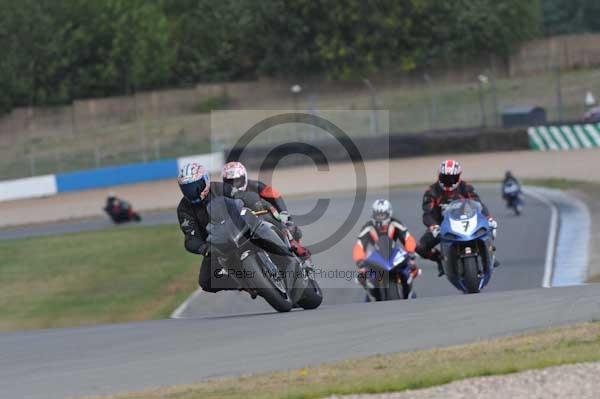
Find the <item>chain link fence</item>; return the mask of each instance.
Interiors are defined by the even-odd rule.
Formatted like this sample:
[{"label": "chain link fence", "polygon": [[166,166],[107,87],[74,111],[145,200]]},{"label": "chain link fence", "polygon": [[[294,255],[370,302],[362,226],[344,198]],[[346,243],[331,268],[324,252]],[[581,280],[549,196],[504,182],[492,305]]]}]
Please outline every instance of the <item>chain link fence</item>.
[{"label": "chain link fence", "polygon": [[[390,134],[398,134],[461,128],[502,126],[501,114],[505,108],[517,106],[540,106],[546,110],[548,122],[580,121],[591,104],[585,100],[600,94],[600,69],[591,68],[563,70],[556,67],[537,74],[507,78],[508,72],[482,68],[480,72],[466,78],[451,80],[429,73],[400,82],[384,79],[360,80],[344,85],[313,82],[290,85],[255,95],[251,86],[245,89],[248,94],[243,98],[236,92],[198,96],[181,91],[172,95],[134,96],[111,103],[112,99],[103,99],[104,117],[89,121],[67,116],[76,108],[60,107],[31,115],[27,125],[36,128],[23,131],[4,127],[0,132],[0,180],[136,162],[142,162],[217,151],[232,145],[236,137],[225,131],[211,144],[211,109],[285,109],[319,114],[323,110],[371,110],[370,114],[356,119],[353,125],[342,127],[353,136],[384,134],[380,126],[389,125]],[[293,139],[308,142],[316,135],[308,128],[290,127],[272,135],[277,141]],[[64,112],[60,124],[51,118],[53,113]],[[124,106],[132,110],[123,117],[111,117],[111,113],[122,115]],[[187,107],[174,108],[173,98]],[[389,111],[389,120],[381,121],[384,111]],[[599,53],[590,55],[587,59],[600,59]],[[256,87],[265,87],[265,82],[256,82]]]}]

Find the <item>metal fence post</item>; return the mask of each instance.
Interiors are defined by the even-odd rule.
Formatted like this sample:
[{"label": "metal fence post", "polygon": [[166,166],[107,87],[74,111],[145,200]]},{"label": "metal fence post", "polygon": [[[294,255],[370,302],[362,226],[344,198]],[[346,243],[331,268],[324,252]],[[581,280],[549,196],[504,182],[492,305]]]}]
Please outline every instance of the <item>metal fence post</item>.
[{"label": "metal fence post", "polygon": [[363,81],[369,90],[371,99],[371,105],[370,126],[370,130],[373,135],[378,135],[378,104],[376,92],[374,87],[371,83],[369,79],[365,78],[364,77]]},{"label": "metal fence post", "polygon": [[133,96],[135,111],[136,119],[139,127],[141,126],[139,131],[140,133],[140,144],[142,151],[142,160],[145,164],[147,161],[146,144],[145,129],[143,115],[140,119],[140,115],[138,107],[137,97],[137,93],[134,93]]},{"label": "metal fence post", "polygon": [[435,126],[435,121],[437,114],[437,103],[432,80],[430,76],[426,72],[424,75],[424,79],[429,90],[428,89],[430,100],[430,108],[429,115],[430,129],[433,130]]},{"label": "metal fence post", "polygon": [[483,83],[480,78],[479,80],[478,78],[478,87],[479,101],[481,117],[481,127],[485,127],[487,123],[486,118],[485,106],[485,102],[483,88]]},{"label": "metal fence post", "polygon": [[493,126],[497,127],[498,126],[500,125],[499,114],[497,98],[497,93],[496,78],[494,72],[490,73],[492,96],[492,102],[494,117]]},{"label": "metal fence post", "polygon": [[99,148],[97,144],[94,148],[94,153],[96,169],[101,167],[101,156]]},{"label": "metal fence post", "polygon": [[161,159],[160,158],[160,140],[161,139],[157,138],[154,140],[155,158],[157,160]]},{"label": "metal fence post", "polygon": [[558,120],[559,122],[563,120],[563,113],[562,94],[561,73],[560,66],[555,66],[556,80],[556,104]]},{"label": "metal fence post", "polygon": [[33,153],[32,152],[29,156],[30,174],[31,176],[35,176],[36,168],[35,161],[35,157]]}]

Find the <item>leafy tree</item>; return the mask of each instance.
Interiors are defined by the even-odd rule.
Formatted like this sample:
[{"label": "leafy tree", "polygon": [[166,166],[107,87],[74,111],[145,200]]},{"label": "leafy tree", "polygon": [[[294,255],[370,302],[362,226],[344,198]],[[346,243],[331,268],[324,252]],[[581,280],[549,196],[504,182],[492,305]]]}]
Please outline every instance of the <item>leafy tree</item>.
[{"label": "leafy tree", "polygon": [[593,32],[600,32],[600,3],[596,0],[543,0],[542,3],[544,26],[544,33],[548,36],[574,33]]},{"label": "leafy tree", "polygon": [[[0,47],[4,50],[0,62],[0,112],[16,106],[66,103],[76,98],[110,96],[173,85],[177,86],[206,81],[222,81],[253,78],[262,76],[297,77],[321,74],[336,79],[359,78],[385,68],[393,68],[408,71],[440,62],[446,63],[480,54],[507,56],[515,45],[538,34],[540,23],[540,0],[456,0],[452,1],[420,0],[272,0],[250,1],[225,0],[27,0],[0,0]],[[570,2],[566,0],[544,0],[544,13],[560,22],[556,29],[564,29],[575,21],[594,30],[599,26],[599,6],[593,0],[573,0],[578,6],[561,7]]]}]

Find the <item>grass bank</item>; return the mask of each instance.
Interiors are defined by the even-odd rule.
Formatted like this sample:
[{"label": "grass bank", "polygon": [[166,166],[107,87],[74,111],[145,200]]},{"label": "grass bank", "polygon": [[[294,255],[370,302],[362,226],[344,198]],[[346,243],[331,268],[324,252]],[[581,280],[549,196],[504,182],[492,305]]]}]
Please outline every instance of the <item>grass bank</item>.
[{"label": "grass bank", "polygon": [[0,243],[0,331],[48,328],[164,318],[196,288],[196,276],[200,258],[187,253],[183,248],[181,234],[175,224],[155,227],[121,227],[106,231],[6,241]]},{"label": "grass bank", "polygon": [[471,377],[505,374],[559,365],[600,360],[600,323],[588,323],[569,328],[555,329],[512,337],[479,342],[474,344],[416,352],[381,355],[289,371],[208,381],[194,385],[180,386],[129,394],[106,397],[112,399],[192,399],[253,397],[261,399],[284,398],[318,398],[333,395],[392,392],[429,387]]}]

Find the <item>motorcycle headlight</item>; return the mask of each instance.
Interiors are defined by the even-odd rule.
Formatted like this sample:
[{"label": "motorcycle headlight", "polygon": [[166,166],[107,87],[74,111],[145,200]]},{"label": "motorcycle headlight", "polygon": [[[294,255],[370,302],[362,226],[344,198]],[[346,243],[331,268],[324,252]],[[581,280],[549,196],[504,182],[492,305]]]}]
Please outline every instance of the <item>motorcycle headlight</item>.
[{"label": "motorcycle headlight", "polygon": [[461,238],[458,235],[450,232],[448,232],[444,234],[444,238],[449,239],[456,239]]}]

